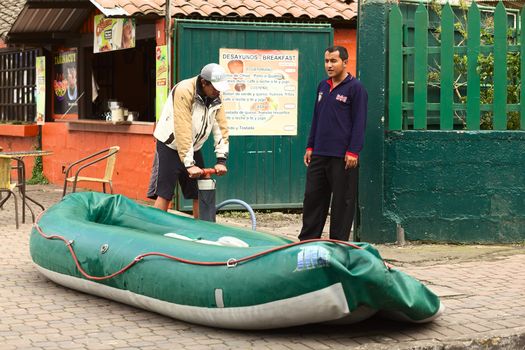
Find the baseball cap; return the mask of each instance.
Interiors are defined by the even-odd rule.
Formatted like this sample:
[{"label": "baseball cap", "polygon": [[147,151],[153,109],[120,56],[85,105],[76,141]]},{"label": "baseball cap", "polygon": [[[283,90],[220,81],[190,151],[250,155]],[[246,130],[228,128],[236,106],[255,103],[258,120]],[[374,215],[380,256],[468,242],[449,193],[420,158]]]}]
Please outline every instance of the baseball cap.
[{"label": "baseball cap", "polygon": [[229,85],[227,81],[227,75],[223,67],[218,64],[214,63],[210,63],[203,67],[201,71],[200,76],[207,81],[211,82],[215,89],[222,92],[229,90]]}]

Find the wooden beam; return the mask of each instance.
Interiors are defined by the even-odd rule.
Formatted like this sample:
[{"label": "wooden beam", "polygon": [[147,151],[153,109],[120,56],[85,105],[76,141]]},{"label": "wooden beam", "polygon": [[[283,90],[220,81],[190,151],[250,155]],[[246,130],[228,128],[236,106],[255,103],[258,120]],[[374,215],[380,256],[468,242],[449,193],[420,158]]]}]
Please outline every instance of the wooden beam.
[{"label": "wooden beam", "polygon": [[95,7],[89,1],[85,0],[72,0],[68,1],[28,1],[25,6],[29,9],[47,9],[68,8],[90,8]]}]

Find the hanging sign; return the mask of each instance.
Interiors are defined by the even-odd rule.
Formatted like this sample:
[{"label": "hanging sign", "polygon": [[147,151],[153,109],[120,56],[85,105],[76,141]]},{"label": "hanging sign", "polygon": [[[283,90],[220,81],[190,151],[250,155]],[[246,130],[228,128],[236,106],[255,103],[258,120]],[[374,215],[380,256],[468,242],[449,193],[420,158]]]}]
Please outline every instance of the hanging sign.
[{"label": "hanging sign", "polygon": [[125,49],[135,47],[135,37],[136,27],[134,18],[107,18],[102,15],[98,15],[94,17],[94,53],[104,52]]},{"label": "hanging sign", "polygon": [[230,75],[230,90],[223,93],[222,97],[226,113],[230,135],[297,135],[298,50],[253,50],[220,48],[220,63]]},{"label": "hanging sign", "polygon": [[62,51],[58,51],[53,58],[54,65],[53,69],[54,75],[53,85],[54,99],[54,114],[78,114],[78,106],[77,104],[79,97],[77,82],[77,49],[69,49]]},{"label": "hanging sign", "polygon": [[45,56],[38,56],[35,63],[36,67],[36,86],[35,91],[36,111],[35,120],[38,125],[44,125],[45,121],[45,100],[46,96],[45,75]]},{"label": "hanging sign", "polygon": [[167,60],[167,45],[157,46],[156,49],[156,110],[155,108],[157,122],[160,118],[164,104],[166,101],[169,90],[168,84],[168,80],[169,68]]}]

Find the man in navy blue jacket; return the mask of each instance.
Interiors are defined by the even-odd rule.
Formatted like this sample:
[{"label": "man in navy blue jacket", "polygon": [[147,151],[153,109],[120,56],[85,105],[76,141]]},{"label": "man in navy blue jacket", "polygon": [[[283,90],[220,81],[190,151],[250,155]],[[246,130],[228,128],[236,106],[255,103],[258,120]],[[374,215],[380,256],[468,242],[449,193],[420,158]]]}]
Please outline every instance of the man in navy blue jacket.
[{"label": "man in navy blue jacket", "polygon": [[349,239],[355,211],[358,176],[358,163],[359,153],[363,146],[367,115],[367,92],[361,82],[345,71],[349,53],[345,48],[338,46],[327,48],[325,55],[325,69],[329,78],[319,83],[313,118],[304,159],[307,170],[306,186],[303,207],[303,226],[299,236],[300,240],[320,238],[324,227],[331,201],[330,238],[345,241]]}]

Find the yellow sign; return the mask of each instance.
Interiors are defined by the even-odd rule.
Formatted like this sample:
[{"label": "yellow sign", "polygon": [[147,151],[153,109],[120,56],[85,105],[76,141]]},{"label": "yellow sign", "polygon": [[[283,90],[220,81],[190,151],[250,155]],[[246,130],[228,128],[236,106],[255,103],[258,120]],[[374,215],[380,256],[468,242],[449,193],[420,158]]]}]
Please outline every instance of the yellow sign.
[{"label": "yellow sign", "polygon": [[134,18],[106,18],[102,15],[98,15],[94,17],[94,53],[104,52],[125,49],[135,47],[135,37],[136,27]]},{"label": "yellow sign", "polygon": [[45,74],[45,56],[37,56],[36,59],[36,87],[35,91],[36,109],[35,121],[37,122],[37,125],[45,125],[45,101],[46,97]]},{"label": "yellow sign", "polygon": [[168,85],[168,80],[169,68],[167,60],[167,45],[157,46],[156,49],[156,114],[156,120],[158,121],[162,112],[163,106],[167,98],[169,88]]},{"label": "yellow sign", "polygon": [[223,93],[222,98],[225,107],[230,135],[297,135],[298,54],[298,50],[254,50],[221,48],[220,53],[220,63],[230,75],[229,79],[230,90]]}]

